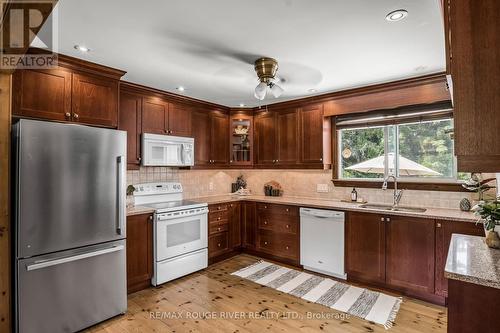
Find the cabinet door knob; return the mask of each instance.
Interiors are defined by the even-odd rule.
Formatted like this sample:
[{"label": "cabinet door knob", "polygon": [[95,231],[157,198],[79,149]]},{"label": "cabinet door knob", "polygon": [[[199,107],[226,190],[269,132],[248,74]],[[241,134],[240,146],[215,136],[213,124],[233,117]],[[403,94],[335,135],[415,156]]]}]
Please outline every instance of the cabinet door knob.
[{"label": "cabinet door knob", "polygon": [[218,243],[217,246],[220,247],[221,247],[221,243]]},{"label": "cabinet door knob", "polygon": [[65,117],[69,119],[71,117],[71,113],[67,112],[65,113]]},{"label": "cabinet door knob", "polygon": [[267,225],[269,223],[266,221],[264,221],[264,224]]},{"label": "cabinet door knob", "polygon": [[219,217],[216,219],[220,221],[221,219],[221,217]]},{"label": "cabinet door knob", "polygon": [[216,229],[219,231],[221,231],[221,228],[219,227]]},{"label": "cabinet door knob", "polygon": [[168,134],[168,129],[167,131],[165,128],[164,133]]},{"label": "cabinet door knob", "polygon": [[320,161],[323,161],[323,158],[320,158]]},{"label": "cabinet door knob", "polygon": [[73,117],[76,119],[80,118],[78,117],[80,116],[76,113],[73,113]]},{"label": "cabinet door knob", "polygon": [[264,208],[267,209],[267,205],[265,205]]},{"label": "cabinet door knob", "polygon": [[153,216],[149,216],[149,221],[152,221],[153,220]]},{"label": "cabinet door knob", "polygon": [[436,225],[436,227],[441,228],[442,227],[441,223],[438,222]]},{"label": "cabinet door knob", "polygon": [[382,217],[380,220],[382,221],[380,222],[384,222],[385,220],[386,219]]},{"label": "cabinet door knob", "polygon": [[290,227],[289,223],[288,225],[287,223],[286,228],[289,229]]},{"label": "cabinet door knob", "polygon": [[289,250],[289,246],[284,247],[287,249],[285,250]]},{"label": "cabinet door knob", "polygon": [[290,211],[288,207],[286,210],[286,212],[289,212]]},{"label": "cabinet door knob", "polygon": [[268,245],[268,242],[266,241],[265,240],[264,245]]},{"label": "cabinet door knob", "polygon": [[390,222],[391,220],[392,219],[388,218],[387,217],[386,222]]}]

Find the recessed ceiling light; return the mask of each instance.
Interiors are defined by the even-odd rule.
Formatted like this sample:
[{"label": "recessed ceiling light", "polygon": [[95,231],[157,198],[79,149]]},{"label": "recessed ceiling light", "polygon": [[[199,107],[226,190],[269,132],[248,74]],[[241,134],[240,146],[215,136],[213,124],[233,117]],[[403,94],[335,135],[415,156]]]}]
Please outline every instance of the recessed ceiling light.
[{"label": "recessed ceiling light", "polygon": [[386,20],[392,22],[400,21],[408,16],[408,12],[407,11],[403,9],[401,9],[393,11],[386,15]]},{"label": "recessed ceiling light", "polygon": [[177,90],[183,92],[181,91],[185,91],[185,88],[182,86],[180,86],[176,88]]},{"label": "recessed ceiling light", "polygon": [[88,47],[81,45],[75,45],[74,48],[79,51],[81,52],[85,52],[84,53],[91,51],[90,50]]},{"label": "recessed ceiling light", "polygon": [[317,92],[317,89],[312,88],[307,90],[309,93],[313,93]]},{"label": "recessed ceiling light", "polygon": [[240,103],[239,105],[240,107],[244,107],[246,105],[244,103]]}]

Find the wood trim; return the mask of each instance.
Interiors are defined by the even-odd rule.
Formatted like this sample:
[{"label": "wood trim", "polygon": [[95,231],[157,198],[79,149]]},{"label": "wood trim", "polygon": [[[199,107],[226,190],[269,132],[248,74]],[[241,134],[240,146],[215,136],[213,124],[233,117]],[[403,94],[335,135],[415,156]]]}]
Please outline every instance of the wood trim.
[{"label": "wood trim", "polygon": [[0,179],[3,179],[0,183],[0,332],[11,332],[11,306],[12,302],[11,287],[11,242],[10,237],[11,233],[10,198],[10,157],[11,119],[11,93],[12,75],[8,74],[0,74]]},{"label": "wood trim", "polygon": [[[446,90],[446,76],[444,72],[424,76],[382,83],[376,84],[350,89],[337,91],[311,97],[301,98],[294,100],[276,103],[261,107],[254,108],[254,111],[269,109],[289,107],[299,107],[306,104],[315,103],[326,103],[325,108],[325,116],[329,116],[337,114],[333,102],[346,98],[359,97],[376,94],[380,95],[382,99],[387,99],[387,96],[383,96],[383,93],[389,93],[398,90],[402,90],[407,92],[407,94],[419,94],[417,95],[427,94],[425,103],[449,100],[451,99],[449,91]],[[387,108],[392,108],[409,104],[403,100],[399,103],[395,103]],[[436,87],[442,85],[442,88],[437,91],[433,91]],[[373,107],[372,109],[379,109],[379,107]],[[357,109],[357,112],[365,111]],[[409,103],[412,104],[420,104],[418,103]]]},{"label": "wood trim", "polygon": [[[95,63],[85,60],[69,56],[62,54],[57,54],[58,66],[63,67],[69,69],[73,71],[79,71],[96,75],[100,77],[106,77],[118,80],[124,75],[126,74],[126,71]],[[30,48],[27,50],[27,54],[38,54],[49,53],[45,50],[35,48]]]},{"label": "wood trim", "polygon": [[158,89],[122,80],[120,83],[120,90],[122,89],[127,91],[149,96],[153,95],[160,98],[166,99],[173,102],[180,102],[192,106],[199,107],[197,108],[205,107],[211,110],[216,109],[226,112],[230,110],[229,107],[190,97],[184,96]]},{"label": "wood trim", "polygon": [[[398,182],[398,189],[417,190],[438,191],[461,192],[469,192],[461,186],[462,185],[457,183],[421,182]],[[372,188],[382,189],[383,180],[377,181],[351,180],[345,180],[333,179],[332,181],[335,186],[342,187]],[[389,182],[388,187],[390,190],[394,188],[393,182]]]}]

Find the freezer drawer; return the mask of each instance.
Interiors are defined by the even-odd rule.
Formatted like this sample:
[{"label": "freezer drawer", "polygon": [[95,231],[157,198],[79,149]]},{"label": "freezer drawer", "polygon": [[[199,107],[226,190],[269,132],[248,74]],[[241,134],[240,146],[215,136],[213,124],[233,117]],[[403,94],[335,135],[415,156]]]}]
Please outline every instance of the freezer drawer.
[{"label": "freezer drawer", "polygon": [[127,307],[126,290],[126,259],[125,240],[121,240],[87,247],[76,250],[60,252],[48,255],[19,260],[16,268],[18,277],[16,287],[16,301],[17,331],[23,333],[40,333],[75,332],[119,314],[126,312]]}]

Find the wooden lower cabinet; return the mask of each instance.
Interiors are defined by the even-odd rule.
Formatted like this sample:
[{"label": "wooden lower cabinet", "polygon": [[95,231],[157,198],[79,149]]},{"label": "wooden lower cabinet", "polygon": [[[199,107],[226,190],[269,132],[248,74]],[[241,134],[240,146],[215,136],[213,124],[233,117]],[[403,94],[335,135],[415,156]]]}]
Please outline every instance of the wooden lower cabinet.
[{"label": "wooden lower cabinet", "polygon": [[479,236],[484,236],[484,232],[483,225],[469,222],[463,222],[440,220],[436,220],[435,227],[435,232],[436,236],[435,241],[435,293],[440,296],[447,297],[448,295],[448,279],[445,278],[444,274],[444,270],[447,258],[448,251],[451,240],[451,236],[453,233]]},{"label": "wooden lower cabinet", "polygon": [[256,202],[241,202],[241,216],[242,238],[242,248],[250,250],[255,250],[256,246],[256,230],[257,232],[256,223]]},{"label": "wooden lower cabinet", "polygon": [[144,289],[150,286],[152,275],[153,277],[153,218],[152,214],[143,214],[139,215],[127,216],[127,239],[126,243],[127,265],[127,292],[130,293]]},{"label": "wooden lower cabinet", "polygon": [[376,214],[371,214],[352,212],[347,213],[347,222],[345,226],[346,272],[349,279],[355,279],[360,281],[378,283],[385,283],[385,261],[386,257],[385,250],[385,245],[386,225],[384,216]]},{"label": "wooden lower cabinet", "polygon": [[298,207],[283,205],[257,203],[257,222],[255,227],[257,228],[256,239],[256,251],[270,255],[279,260],[281,258],[288,262],[297,265],[300,263],[300,255],[299,214]]},{"label": "wooden lower cabinet", "polygon": [[223,259],[228,255],[239,249],[241,245],[240,207],[240,203],[223,203],[217,204],[209,205],[208,224],[208,254],[210,263]]},{"label": "wooden lower cabinet", "polygon": [[434,244],[435,234],[434,220],[430,219],[395,216],[386,217],[386,284],[395,289],[401,290],[410,294],[434,294],[434,277],[435,255]]},{"label": "wooden lower cabinet", "polygon": [[483,228],[472,222],[461,222],[368,213],[349,212],[347,216],[345,240],[346,256],[346,270],[349,280],[363,282],[400,291],[407,295],[437,303],[444,304],[447,296],[447,280],[444,276],[444,269],[452,233],[484,236]]}]

